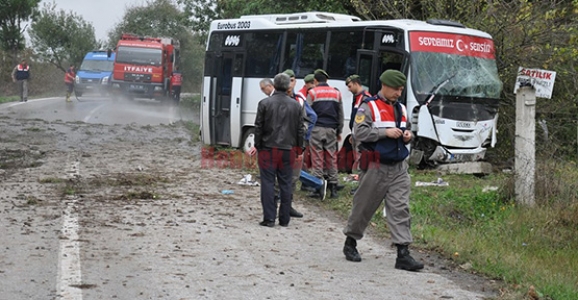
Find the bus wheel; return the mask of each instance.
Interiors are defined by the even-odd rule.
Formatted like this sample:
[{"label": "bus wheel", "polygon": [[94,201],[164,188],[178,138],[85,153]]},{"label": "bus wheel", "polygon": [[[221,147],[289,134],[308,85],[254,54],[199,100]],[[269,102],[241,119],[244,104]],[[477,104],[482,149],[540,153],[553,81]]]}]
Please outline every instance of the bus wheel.
[{"label": "bus wheel", "polygon": [[255,145],[255,139],[254,128],[252,127],[245,129],[245,131],[243,137],[243,151],[246,152]]}]

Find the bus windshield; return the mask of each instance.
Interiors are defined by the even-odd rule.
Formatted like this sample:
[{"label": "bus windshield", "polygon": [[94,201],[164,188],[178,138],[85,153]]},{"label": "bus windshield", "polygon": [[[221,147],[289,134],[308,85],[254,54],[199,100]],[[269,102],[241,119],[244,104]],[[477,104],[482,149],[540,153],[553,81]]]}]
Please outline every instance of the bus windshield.
[{"label": "bus windshield", "polygon": [[112,72],[113,68],[113,61],[101,60],[84,60],[81,65],[79,70],[83,71],[98,72]]},{"label": "bus windshield", "polygon": [[502,84],[499,78],[496,65],[495,60],[485,58],[444,53],[422,52],[412,52],[411,57],[412,64],[411,71],[411,82],[415,94],[419,96],[429,96],[443,81],[449,80],[435,93],[440,96],[448,96],[481,98],[498,99],[500,96]]},{"label": "bus windshield", "polygon": [[161,66],[162,50],[160,49],[143,48],[122,46],[117,48],[116,59],[116,63],[123,63],[154,66]]}]

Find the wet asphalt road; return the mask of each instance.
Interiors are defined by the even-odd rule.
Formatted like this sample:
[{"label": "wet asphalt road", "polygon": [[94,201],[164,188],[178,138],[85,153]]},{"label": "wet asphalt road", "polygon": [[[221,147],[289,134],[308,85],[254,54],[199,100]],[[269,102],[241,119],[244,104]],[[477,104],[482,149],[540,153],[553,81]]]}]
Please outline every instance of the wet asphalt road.
[{"label": "wet asphalt road", "polygon": [[[0,171],[0,300],[188,299],[297,299],[378,299],[425,300],[448,299],[461,300],[480,299],[495,295],[483,278],[464,279],[464,274],[448,274],[444,266],[434,264],[426,258],[423,272],[414,273],[394,270],[395,252],[385,241],[367,235],[358,246],[364,260],[360,263],[346,262],[341,252],[344,238],[341,230],[344,220],[299,200],[293,205],[305,214],[305,218],[292,220],[289,227],[266,228],[256,225],[262,219],[258,187],[240,186],[236,184],[247,170],[227,168],[202,169],[199,154],[200,144],[190,142],[190,133],[180,125],[166,126],[181,119],[189,120],[176,106],[149,100],[117,101],[97,98],[67,103],[61,97],[0,105],[0,162],[17,164]],[[222,195],[222,189],[235,191],[233,195]]]},{"label": "wet asphalt road", "polygon": [[[113,232],[109,235],[105,230],[120,219],[111,217],[118,209],[118,205],[104,205],[100,202],[95,203],[97,207],[82,211],[92,213],[83,220],[80,209],[92,204],[90,200],[82,202],[81,198],[62,194],[62,189],[38,182],[44,180],[65,180],[75,173],[84,176],[101,176],[117,164],[114,160],[119,158],[119,151],[127,152],[134,145],[154,145],[163,143],[170,144],[175,140],[188,141],[189,132],[180,132],[175,136],[172,132],[155,134],[153,127],[161,125],[161,130],[171,131],[170,125],[181,120],[194,121],[194,112],[180,110],[175,104],[146,99],[124,99],[114,100],[104,97],[89,96],[67,102],[61,97],[34,99],[24,102],[15,102],[0,104],[0,210],[0,300],[103,299],[157,299],[150,295],[145,298],[147,287],[156,276],[150,277],[139,284],[126,289],[127,278],[134,277],[136,281],[147,276],[136,271],[126,275],[127,266],[139,264],[126,263],[129,259],[123,256],[132,245],[110,243],[110,239],[122,239],[128,235]],[[134,155],[129,154],[123,161],[134,160],[129,163],[118,163],[120,172],[131,172],[144,166],[148,157],[136,166]],[[95,257],[94,251],[99,253],[99,259],[114,251],[124,263],[116,263],[111,259],[106,258],[96,265],[91,263],[91,257]],[[94,232],[89,229],[95,214],[102,216],[104,226]],[[103,158],[95,158],[93,163],[88,163],[92,150],[96,154],[110,154],[110,161],[104,162]],[[104,236],[101,247],[93,247],[91,243],[98,244],[96,236]],[[90,293],[98,285],[102,290]],[[138,240],[136,248],[143,248]],[[131,168],[122,170],[121,165]],[[12,169],[12,161],[17,165]],[[110,288],[105,287],[110,280]],[[89,172],[90,168],[99,171]],[[158,292],[153,288],[153,295]],[[119,291],[117,285],[124,289]]]},{"label": "wet asphalt road", "polygon": [[183,116],[181,111],[171,102],[163,102],[155,100],[137,98],[132,100],[124,99],[113,100],[107,97],[87,96],[76,99],[72,96],[72,101],[67,102],[62,97],[34,99],[24,103],[20,102],[7,103],[0,105],[0,109],[3,113],[19,119],[41,119],[50,122],[54,121],[71,122],[82,122],[94,124],[103,124],[107,125],[124,124],[152,125],[165,124],[170,124],[183,119],[192,119],[190,115]]}]

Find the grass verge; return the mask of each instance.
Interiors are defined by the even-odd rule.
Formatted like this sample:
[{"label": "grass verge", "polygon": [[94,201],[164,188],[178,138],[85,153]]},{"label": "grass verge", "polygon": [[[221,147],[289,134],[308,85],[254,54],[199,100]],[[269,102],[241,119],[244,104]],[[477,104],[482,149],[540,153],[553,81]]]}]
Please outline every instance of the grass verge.
[{"label": "grass verge", "polygon": [[[560,176],[537,176],[536,204],[533,208],[516,204],[512,198],[513,178],[508,174],[495,174],[480,178],[468,175],[447,175],[442,177],[450,186],[414,186],[417,181],[433,182],[439,177],[436,173],[411,170],[412,190],[410,203],[414,240],[414,246],[436,251],[457,264],[472,264],[470,271],[503,281],[501,300],[531,299],[527,292],[532,285],[541,299],[568,300],[578,299],[578,217],[578,203],[576,193],[578,189],[578,171],[565,165],[564,169],[548,170],[549,174],[564,174]],[[327,200],[319,205],[335,210],[346,219],[348,215],[353,196],[348,195],[353,183],[346,183],[346,187],[340,194],[339,199]],[[389,235],[387,225],[379,209],[370,222],[380,235]],[[540,190],[541,185],[545,188],[554,185],[543,180],[556,180],[557,194]]]},{"label": "grass verge", "polygon": [[18,101],[20,100],[19,96],[0,96],[0,104],[3,103]]}]

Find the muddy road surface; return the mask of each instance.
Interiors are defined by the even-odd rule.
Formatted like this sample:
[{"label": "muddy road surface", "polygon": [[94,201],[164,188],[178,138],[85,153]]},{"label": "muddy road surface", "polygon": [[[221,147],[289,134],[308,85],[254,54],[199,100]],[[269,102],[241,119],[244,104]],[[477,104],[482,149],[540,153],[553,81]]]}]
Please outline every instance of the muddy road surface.
[{"label": "muddy road surface", "polygon": [[[201,147],[182,121],[153,124],[122,122],[101,117],[102,123],[82,121],[83,115],[67,120],[43,117],[37,113],[2,105],[0,109],[0,242],[0,300],[17,299],[88,299],[332,299],[490,299],[496,295],[491,281],[450,270],[439,258],[414,251],[415,255],[427,264],[422,272],[407,272],[394,269],[395,253],[387,241],[368,235],[358,246],[364,260],[360,263],[347,262],[342,253],[344,220],[304,199],[305,194],[297,193],[294,206],[306,215],[301,219],[293,219],[288,227],[267,228],[257,225],[262,218],[258,187],[237,185],[244,174],[257,175],[257,170],[227,167],[201,159]],[[94,114],[94,109],[82,108],[76,103],[78,110]],[[233,190],[232,194],[224,195],[222,190]]]}]

